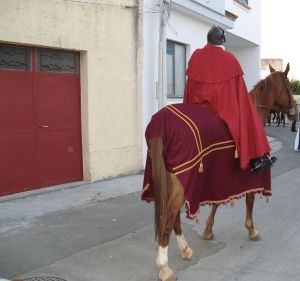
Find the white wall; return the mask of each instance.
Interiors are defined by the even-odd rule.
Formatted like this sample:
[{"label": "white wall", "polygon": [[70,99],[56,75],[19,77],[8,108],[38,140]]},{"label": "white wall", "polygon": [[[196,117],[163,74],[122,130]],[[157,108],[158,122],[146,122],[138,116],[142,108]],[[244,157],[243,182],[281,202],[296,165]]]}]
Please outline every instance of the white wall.
[{"label": "white wall", "polygon": [[250,10],[244,7],[233,0],[226,0],[226,9],[238,16],[234,24],[234,29],[227,31],[234,35],[229,37],[233,40],[226,42],[226,49],[234,54],[240,62],[244,72],[244,78],[249,92],[260,79],[260,58],[261,52],[260,48],[261,40],[261,0],[253,0],[249,1]]},{"label": "white wall", "polygon": [[258,45],[260,44],[261,36],[261,0],[253,0],[249,1],[249,5],[251,9],[248,9],[237,3],[233,0],[226,0],[225,5],[225,9],[239,16],[235,21],[234,25],[234,29],[229,31],[234,34]]},{"label": "white wall", "polygon": [[252,89],[257,83],[260,79],[260,48],[259,46],[247,47],[241,47],[233,46],[229,48],[226,49],[229,51],[233,53],[239,61],[244,72],[244,77],[247,87],[248,91],[252,90]]},{"label": "white wall", "polygon": [[176,32],[175,34],[170,28],[167,28],[167,38],[178,42],[183,43],[188,45],[188,51],[187,58],[189,59],[191,54],[198,48],[202,48],[206,44],[207,40],[207,33],[211,26],[211,25],[201,22],[198,20],[177,11],[172,11],[171,18],[170,16],[169,22]]},{"label": "white wall", "polygon": [[221,14],[224,14],[225,6],[225,0],[212,1],[204,0],[195,0],[195,2],[198,2],[203,5],[211,9],[216,11]]}]

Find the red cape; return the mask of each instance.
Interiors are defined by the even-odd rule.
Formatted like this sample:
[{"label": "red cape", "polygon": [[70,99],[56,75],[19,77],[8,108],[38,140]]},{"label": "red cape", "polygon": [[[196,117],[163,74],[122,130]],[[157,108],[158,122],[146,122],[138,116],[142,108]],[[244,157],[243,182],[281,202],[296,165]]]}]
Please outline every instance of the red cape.
[{"label": "red cape", "polygon": [[238,76],[242,76],[243,72],[236,58],[230,53],[222,49],[222,48],[211,45],[207,45],[202,49],[198,49],[193,53],[188,65],[188,70],[187,68],[186,75],[191,79],[199,82],[208,83],[218,83],[232,78]]},{"label": "red cape", "polygon": [[243,72],[236,58],[230,53],[219,47],[211,45],[206,45],[203,49],[199,49],[194,52],[190,60],[186,73],[188,77],[184,95],[184,103],[190,103],[202,105],[210,109],[225,121],[234,140],[237,147],[240,159],[240,165],[243,170],[248,167],[250,159],[260,157],[267,153],[271,150],[260,119],[247,91],[243,77]]}]

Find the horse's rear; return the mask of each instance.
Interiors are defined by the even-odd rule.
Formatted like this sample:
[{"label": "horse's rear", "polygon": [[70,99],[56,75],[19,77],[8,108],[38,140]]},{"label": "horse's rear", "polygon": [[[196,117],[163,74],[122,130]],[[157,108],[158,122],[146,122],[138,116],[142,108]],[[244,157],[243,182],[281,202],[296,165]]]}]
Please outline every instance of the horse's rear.
[{"label": "horse's rear", "polygon": [[174,228],[180,252],[183,259],[191,259],[193,253],[183,235],[180,225],[180,209],[185,202],[188,217],[198,219],[198,207],[208,204],[219,204],[228,203],[249,193],[261,193],[265,195],[270,195],[270,173],[267,171],[256,177],[249,171],[240,171],[239,161],[235,156],[235,146],[225,123],[218,118],[211,112],[196,105],[179,104],[166,107],[154,115],[146,130],[146,137],[149,149],[145,172],[143,199],[149,201],[155,200],[155,232],[159,245],[157,263],[161,270],[159,275],[162,280],[175,280],[175,276],[169,267],[167,254],[170,235]]}]

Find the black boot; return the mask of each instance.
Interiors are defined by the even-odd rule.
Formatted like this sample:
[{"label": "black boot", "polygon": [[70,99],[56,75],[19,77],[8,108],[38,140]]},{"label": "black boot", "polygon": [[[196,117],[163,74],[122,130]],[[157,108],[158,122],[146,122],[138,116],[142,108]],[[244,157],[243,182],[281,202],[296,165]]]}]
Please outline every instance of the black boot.
[{"label": "black boot", "polygon": [[277,160],[277,158],[275,157],[271,157],[267,155],[265,156],[267,157],[263,157],[252,159],[250,162],[250,164],[251,172],[258,173],[260,173],[263,169],[268,168],[270,168]]}]

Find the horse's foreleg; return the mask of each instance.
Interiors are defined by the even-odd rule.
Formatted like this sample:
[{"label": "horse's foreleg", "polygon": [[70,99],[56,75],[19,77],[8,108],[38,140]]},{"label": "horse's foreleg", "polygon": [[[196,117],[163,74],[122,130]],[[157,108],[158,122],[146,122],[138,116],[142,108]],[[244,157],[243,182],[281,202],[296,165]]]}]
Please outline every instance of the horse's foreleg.
[{"label": "horse's foreleg", "polygon": [[206,222],[206,227],[202,235],[202,238],[206,240],[212,240],[214,237],[212,229],[213,227],[215,215],[218,207],[218,205],[212,205],[211,213],[210,214]]},{"label": "horse's foreleg", "polygon": [[[157,259],[157,264],[160,268],[159,277],[162,281],[176,281],[176,276],[170,268],[168,264],[168,246],[172,230],[175,228],[175,223],[179,215],[180,209],[184,202],[184,195],[183,188],[175,176],[171,174],[168,174],[168,195],[167,212],[165,220],[165,224],[164,228],[160,234],[158,238],[159,245],[159,249]],[[181,227],[180,229],[181,233],[182,234]],[[179,225],[180,227],[180,220]]]},{"label": "horse's foreleg", "polygon": [[189,246],[184,236],[183,235],[181,227],[180,212],[179,212],[176,219],[174,226],[174,232],[175,232],[178,244],[178,247],[181,254],[182,259],[187,260],[191,260],[193,256],[193,251]]},{"label": "horse's foreleg", "polygon": [[250,240],[255,241],[261,240],[261,238],[258,232],[255,228],[253,222],[253,210],[255,198],[254,194],[247,194],[246,197],[246,217],[245,226],[249,232],[248,237]]}]

